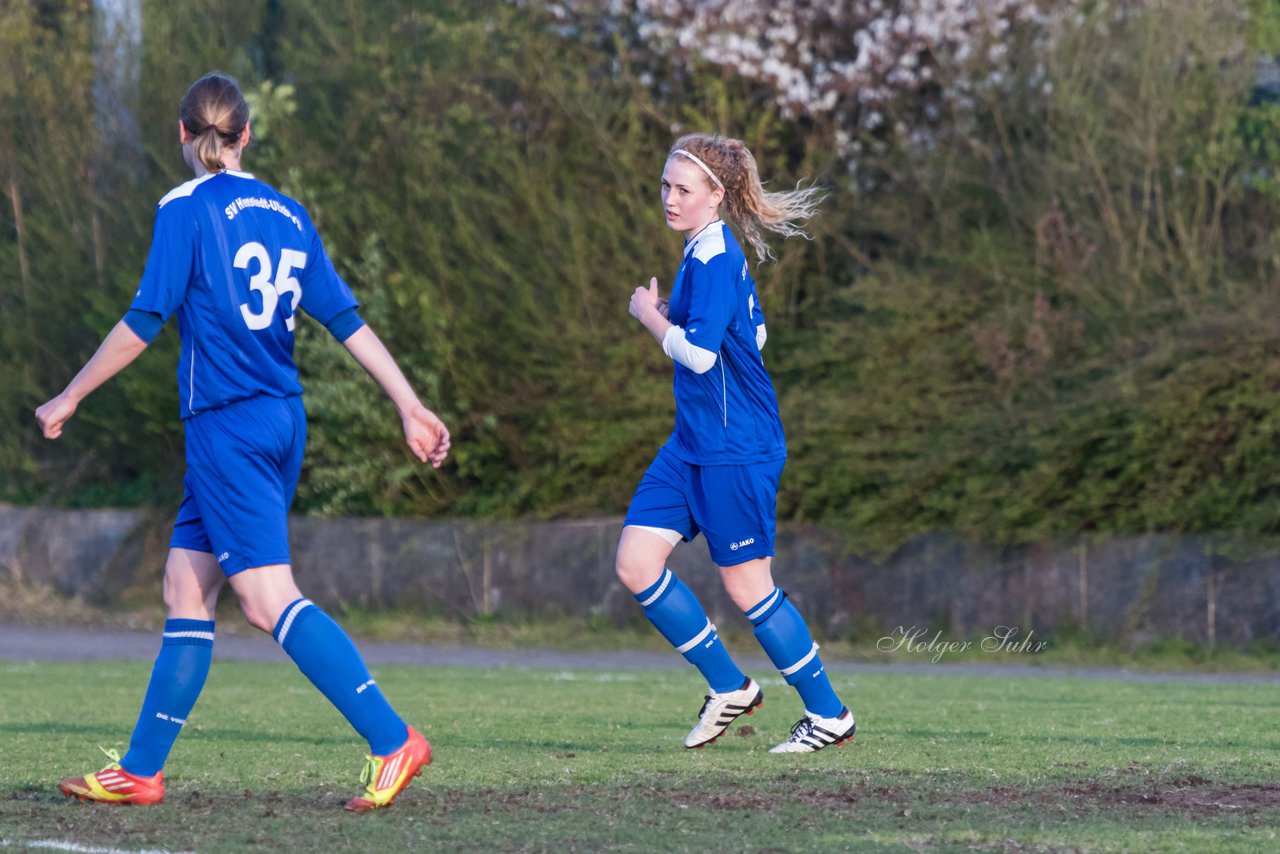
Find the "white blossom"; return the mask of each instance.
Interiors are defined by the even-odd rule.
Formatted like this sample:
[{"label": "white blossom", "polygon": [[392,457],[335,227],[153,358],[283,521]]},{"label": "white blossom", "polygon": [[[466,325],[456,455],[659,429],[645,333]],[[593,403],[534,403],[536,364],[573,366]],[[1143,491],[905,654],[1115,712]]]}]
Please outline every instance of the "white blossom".
[{"label": "white blossom", "polygon": [[[785,116],[829,121],[842,150],[851,154],[857,131],[881,127],[884,118],[875,112],[900,99],[918,97],[927,86],[929,98],[947,100],[954,109],[974,100],[970,94],[1017,77],[1009,45],[1019,36],[1033,47],[1047,47],[1060,24],[1082,14],[1080,0],[813,0],[511,0],[524,6],[540,6],[560,23],[626,40],[629,60],[645,73],[673,67],[688,70],[707,63],[764,86]],[[913,129],[911,141],[926,138]]]}]

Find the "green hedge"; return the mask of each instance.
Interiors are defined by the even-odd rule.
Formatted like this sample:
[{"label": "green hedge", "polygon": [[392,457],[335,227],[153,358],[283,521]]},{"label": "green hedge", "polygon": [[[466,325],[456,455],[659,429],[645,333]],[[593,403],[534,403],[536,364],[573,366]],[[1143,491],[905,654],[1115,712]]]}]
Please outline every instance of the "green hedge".
[{"label": "green hedge", "polygon": [[711,128],[746,138],[775,187],[815,177],[832,189],[813,239],[779,246],[779,263],[756,270],[771,330],[765,357],[778,386],[792,450],[780,503],[784,517],[838,524],[862,547],[890,548],[923,531],[944,530],[995,542],[1024,542],[1094,531],[1276,530],[1277,417],[1275,185],[1270,158],[1280,117],[1251,97],[1256,56],[1276,41],[1272,18],[1236,19],[1199,0],[1168,13],[1102,21],[1094,11],[1039,58],[1053,93],[1030,98],[1018,80],[977,92],[971,113],[942,122],[928,149],[870,134],[855,173],[835,153],[829,128],[783,120],[748,83],[708,72],[679,92],[646,87],[622,50],[565,36],[531,10],[507,3],[422,0],[414,4],[268,3],[247,17],[239,4],[211,0],[194,10],[147,2],[140,91],[133,95],[142,148],[103,138],[95,115],[92,4],[9,4],[0,14],[0,306],[0,498],[86,505],[173,501],[180,483],[182,441],[172,374],[178,335],[169,328],[139,363],[86,403],[63,441],[39,440],[30,410],[61,387],[125,309],[144,261],[156,198],[186,177],[174,137],[176,102],[191,79],[214,67],[236,74],[255,100],[257,138],[245,166],[306,204],[366,316],[455,435],[453,460],[440,474],[424,470],[405,454],[391,405],[320,327],[298,325],[312,439],[297,506],[307,513],[563,517],[618,512],[672,423],[669,362],[625,313],[630,291],[653,275],[669,281],[681,244],[661,219],[656,182],[673,132]]}]

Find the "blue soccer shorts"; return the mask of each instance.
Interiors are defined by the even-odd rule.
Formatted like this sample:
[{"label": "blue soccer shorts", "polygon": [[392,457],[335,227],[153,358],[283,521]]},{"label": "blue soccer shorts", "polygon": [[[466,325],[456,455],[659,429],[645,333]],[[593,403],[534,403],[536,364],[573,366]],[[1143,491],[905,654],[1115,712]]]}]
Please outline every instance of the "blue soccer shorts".
[{"label": "blue soccer shorts", "polygon": [[664,447],[644,474],[631,502],[624,524],[676,531],[688,542],[701,533],[706,537],[712,560],[719,566],[730,566],[773,555],[776,529],[776,502],[778,486],[785,459],[746,465],[695,466],[684,461]]},{"label": "blue soccer shorts", "polygon": [[184,479],[184,494],[170,543],[171,547],[212,553],[227,577],[249,568],[290,563],[287,516],[299,479],[306,439],[306,417],[300,396],[281,399],[263,395],[196,414],[185,421],[187,470]]}]

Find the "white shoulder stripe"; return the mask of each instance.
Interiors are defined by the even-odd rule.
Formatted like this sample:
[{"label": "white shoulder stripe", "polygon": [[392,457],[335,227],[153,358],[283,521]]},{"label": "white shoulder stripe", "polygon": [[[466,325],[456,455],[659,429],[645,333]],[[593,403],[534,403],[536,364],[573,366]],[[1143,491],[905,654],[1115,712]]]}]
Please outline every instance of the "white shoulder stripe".
[{"label": "white shoulder stripe", "polygon": [[710,228],[697,238],[692,254],[694,258],[705,263],[718,256],[725,253],[726,247],[724,236],[724,225],[720,223],[719,227]]},{"label": "white shoulder stripe", "polygon": [[218,173],[210,173],[182,184],[174,188],[161,199],[157,208],[161,208],[171,201],[178,198],[189,197],[198,185],[211,178]]}]

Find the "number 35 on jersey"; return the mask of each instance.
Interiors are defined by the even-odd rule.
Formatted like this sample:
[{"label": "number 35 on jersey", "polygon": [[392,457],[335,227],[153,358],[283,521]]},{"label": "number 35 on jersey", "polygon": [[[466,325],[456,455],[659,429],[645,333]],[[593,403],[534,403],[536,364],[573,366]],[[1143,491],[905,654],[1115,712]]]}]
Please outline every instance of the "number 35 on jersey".
[{"label": "number 35 on jersey", "polygon": [[261,296],[261,310],[255,311],[251,300],[239,305],[242,318],[250,330],[262,330],[268,328],[274,320],[280,298],[289,295],[291,299],[284,321],[288,332],[295,329],[295,314],[302,295],[301,285],[293,274],[295,270],[305,269],[307,257],[303,252],[287,248],[281,249],[280,258],[274,268],[268,251],[260,242],[247,242],[239,248],[233,260],[233,266],[250,273],[249,288]]}]

